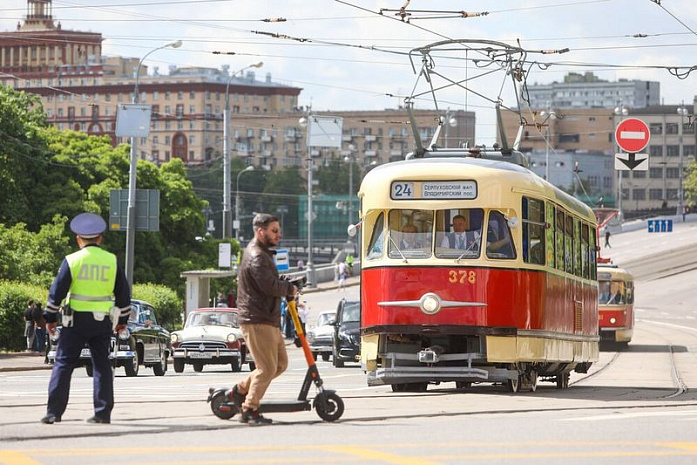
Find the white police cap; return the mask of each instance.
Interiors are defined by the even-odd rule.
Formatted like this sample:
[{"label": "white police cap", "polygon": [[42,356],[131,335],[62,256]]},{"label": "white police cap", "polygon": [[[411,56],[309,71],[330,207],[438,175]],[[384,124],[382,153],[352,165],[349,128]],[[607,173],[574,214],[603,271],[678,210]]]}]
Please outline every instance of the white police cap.
[{"label": "white police cap", "polygon": [[70,226],[72,232],[81,237],[87,239],[94,238],[100,235],[105,231],[107,226],[105,220],[99,215],[92,213],[81,213],[72,219]]}]

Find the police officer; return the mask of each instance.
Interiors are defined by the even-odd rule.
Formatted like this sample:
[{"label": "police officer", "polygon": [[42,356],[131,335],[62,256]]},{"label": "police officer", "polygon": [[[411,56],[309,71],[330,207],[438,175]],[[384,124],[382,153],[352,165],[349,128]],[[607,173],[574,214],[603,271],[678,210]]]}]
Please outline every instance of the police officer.
[{"label": "police officer", "polygon": [[[116,256],[101,249],[102,235],[106,228],[106,223],[100,216],[90,213],[81,213],[70,222],[70,228],[76,235],[80,250],[65,257],[50,290],[44,314],[49,335],[54,333],[59,309],[63,300],[63,326],[57,347],[55,361],[49,385],[47,411],[41,422],[47,424],[59,423],[67,406],[72,373],[79,360],[81,351],[87,343],[91,352],[93,368],[93,398],[95,415],[85,421],[89,423],[110,423],[114,403],[113,386],[113,373],[109,358],[110,343],[113,330],[111,318],[118,318],[116,330],[120,331],[126,327],[130,310],[130,288],[122,268],[118,266]],[[115,304],[119,312],[111,312]]]}]

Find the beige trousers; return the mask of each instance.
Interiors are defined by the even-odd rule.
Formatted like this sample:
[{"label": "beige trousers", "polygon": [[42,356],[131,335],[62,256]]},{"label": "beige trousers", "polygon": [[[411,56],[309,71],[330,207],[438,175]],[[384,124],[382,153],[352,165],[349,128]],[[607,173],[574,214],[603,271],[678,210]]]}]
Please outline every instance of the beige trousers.
[{"label": "beige trousers", "polygon": [[240,326],[249,350],[253,356],[256,368],[249,376],[237,384],[239,393],[246,394],[246,399],[243,405],[243,409],[257,409],[271,381],[283,373],[288,365],[288,358],[284,339],[279,327],[263,324],[245,324]]}]

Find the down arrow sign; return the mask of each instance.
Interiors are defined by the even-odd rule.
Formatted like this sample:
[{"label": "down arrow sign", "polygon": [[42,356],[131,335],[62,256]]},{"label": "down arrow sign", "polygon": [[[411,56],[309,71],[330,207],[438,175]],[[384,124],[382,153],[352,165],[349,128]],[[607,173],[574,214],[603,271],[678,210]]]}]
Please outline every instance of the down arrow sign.
[{"label": "down arrow sign", "polygon": [[627,160],[621,159],[619,160],[623,163],[624,163],[631,171],[647,159],[643,158],[638,160],[636,158],[636,154],[634,153],[630,153],[628,154],[628,158]]}]

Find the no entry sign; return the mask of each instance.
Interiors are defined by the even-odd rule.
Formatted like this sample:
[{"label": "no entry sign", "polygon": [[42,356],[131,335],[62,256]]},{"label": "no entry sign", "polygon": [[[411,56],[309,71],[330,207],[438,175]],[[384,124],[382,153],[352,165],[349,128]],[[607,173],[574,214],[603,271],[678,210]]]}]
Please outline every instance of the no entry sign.
[{"label": "no entry sign", "polygon": [[624,120],[617,125],[615,133],[615,138],[620,148],[629,153],[639,153],[648,145],[650,138],[649,126],[641,120],[634,118],[630,118]]}]

